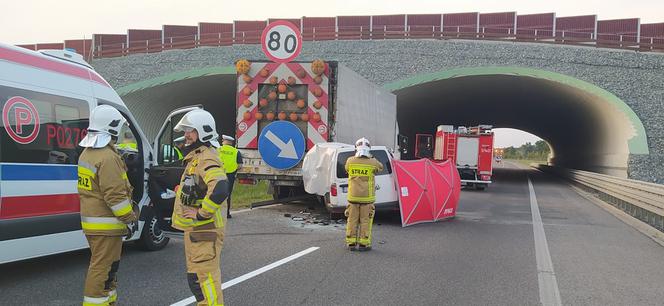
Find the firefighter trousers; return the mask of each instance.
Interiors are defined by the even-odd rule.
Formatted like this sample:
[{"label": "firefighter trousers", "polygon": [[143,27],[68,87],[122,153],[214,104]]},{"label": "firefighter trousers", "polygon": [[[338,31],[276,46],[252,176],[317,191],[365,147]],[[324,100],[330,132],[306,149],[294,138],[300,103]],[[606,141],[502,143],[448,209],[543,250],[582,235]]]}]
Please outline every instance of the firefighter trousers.
[{"label": "firefighter trousers", "polygon": [[91,253],[90,264],[87,273],[85,282],[83,306],[102,305],[115,305],[117,298],[117,294],[116,290],[117,284],[117,279],[116,275],[118,271],[122,248],[122,236],[117,236],[85,235],[90,247]]},{"label": "firefighter trousers", "polygon": [[362,204],[348,203],[345,213],[347,218],[346,235],[346,241],[347,245],[359,244],[365,246],[371,246],[372,226],[373,220],[375,213],[375,208],[374,204]]},{"label": "firefighter trousers", "polygon": [[189,287],[197,301],[197,305],[223,306],[223,299],[221,283],[220,258],[224,235],[222,227],[218,229],[201,231],[193,231],[185,232],[185,251],[187,270],[187,275]]}]

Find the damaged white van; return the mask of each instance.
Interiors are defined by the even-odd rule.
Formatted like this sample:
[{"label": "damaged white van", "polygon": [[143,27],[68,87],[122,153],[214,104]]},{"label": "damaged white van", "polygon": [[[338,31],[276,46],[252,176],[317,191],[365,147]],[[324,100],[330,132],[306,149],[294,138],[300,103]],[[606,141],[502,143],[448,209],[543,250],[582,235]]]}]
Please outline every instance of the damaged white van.
[{"label": "damaged white van", "polygon": [[[324,198],[325,206],[330,213],[337,214],[344,212],[347,205],[348,185],[348,175],[345,170],[345,164],[347,159],[355,154],[355,149],[353,145],[338,143],[321,143],[316,145],[304,156],[303,167],[303,178],[305,191],[312,194],[316,194]],[[375,175],[376,200],[375,204],[376,210],[391,211],[399,211],[399,200],[395,181],[393,175],[392,163],[393,155],[385,146],[371,146],[371,155],[383,164],[383,170]]]}]

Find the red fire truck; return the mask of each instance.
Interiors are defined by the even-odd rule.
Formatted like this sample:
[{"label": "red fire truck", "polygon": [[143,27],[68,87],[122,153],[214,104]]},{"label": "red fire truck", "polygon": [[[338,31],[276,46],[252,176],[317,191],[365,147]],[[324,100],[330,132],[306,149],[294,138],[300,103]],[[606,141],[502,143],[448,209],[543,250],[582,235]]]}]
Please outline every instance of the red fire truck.
[{"label": "red fire truck", "polygon": [[486,125],[481,125],[474,127],[459,127],[456,129],[450,125],[439,125],[435,137],[429,134],[417,134],[416,139],[415,158],[429,158],[435,160],[451,160],[455,163],[460,175],[462,184],[467,187],[482,190],[486,188],[491,181],[492,173],[493,147],[493,137],[492,126]]}]

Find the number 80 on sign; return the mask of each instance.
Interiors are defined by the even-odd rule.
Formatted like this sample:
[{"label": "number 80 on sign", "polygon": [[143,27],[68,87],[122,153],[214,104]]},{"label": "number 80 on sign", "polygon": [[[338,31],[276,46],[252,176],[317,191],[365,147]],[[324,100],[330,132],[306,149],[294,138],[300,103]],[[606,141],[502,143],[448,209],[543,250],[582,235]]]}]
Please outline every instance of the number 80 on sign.
[{"label": "number 80 on sign", "polygon": [[287,21],[277,21],[269,24],[262,33],[261,42],[263,52],[269,59],[275,62],[282,63],[290,62],[298,56],[302,47],[302,37],[300,32],[295,25]]}]

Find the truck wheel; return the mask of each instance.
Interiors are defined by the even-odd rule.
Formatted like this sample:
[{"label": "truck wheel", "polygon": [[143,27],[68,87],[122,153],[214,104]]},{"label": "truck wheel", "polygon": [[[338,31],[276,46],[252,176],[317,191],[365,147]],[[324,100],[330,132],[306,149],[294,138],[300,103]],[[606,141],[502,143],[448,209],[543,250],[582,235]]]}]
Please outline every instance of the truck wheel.
[{"label": "truck wheel", "polygon": [[486,186],[487,188],[486,184],[476,184],[475,187],[475,189],[480,191],[485,190]]},{"label": "truck wheel", "polygon": [[158,218],[157,217],[152,209],[148,208],[149,210],[142,230],[141,237],[137,242],[138,246],[142,249],[146,251],[155,251],[163,249],[168,243],[170,239],[165,234],[159,226]]}]

